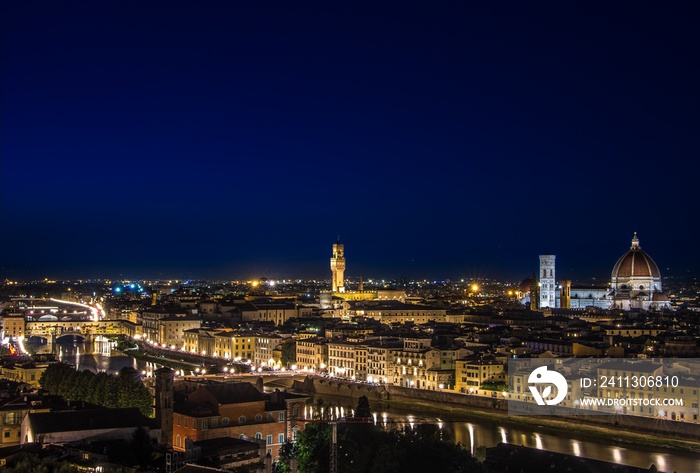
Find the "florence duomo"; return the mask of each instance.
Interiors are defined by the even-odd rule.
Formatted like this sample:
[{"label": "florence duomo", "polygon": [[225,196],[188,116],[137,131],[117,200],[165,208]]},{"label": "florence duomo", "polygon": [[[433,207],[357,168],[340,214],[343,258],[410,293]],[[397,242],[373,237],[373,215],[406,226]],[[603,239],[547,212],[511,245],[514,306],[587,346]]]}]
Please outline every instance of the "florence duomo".
[{"label": "florence duomo", "polygon": [[[662,290],[661,274],[657,265],[651,257],[642,249],[636,231],[634,233],[629,250],[620,257],[613,267],[610,282],[604,285],[572,285],[570,281],[561,281],[555,284],[555,255],[540,255],[540,262],[538,290],[539,294],[538,300],[540,309],[551,308],[578,308],[595,307],[603,309],[615,308],[625,310],[637,309],[650,310],[671,309],[669,297]],[[530,277],[521,283],[521,292],[524,296],[529,289]],[[523,303],[530,301],[530,295],[523,297]]]}]

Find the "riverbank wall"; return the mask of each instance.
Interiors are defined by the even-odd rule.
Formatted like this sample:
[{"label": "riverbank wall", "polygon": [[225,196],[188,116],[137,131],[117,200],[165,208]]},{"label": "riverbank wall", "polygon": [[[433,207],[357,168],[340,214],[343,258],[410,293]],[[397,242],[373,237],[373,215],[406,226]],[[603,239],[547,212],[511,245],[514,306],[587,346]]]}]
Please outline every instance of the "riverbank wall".
[{"label": "riverbank wall", "polygon": [[370,401],[375,400],[389,400],[389,394],[385,386],[381,386],[348,382],[331,378],[317,378],[308,376],[302,381],[295,381],[292,386],[292,390],[306,393],[324,395],[345,397],[356,400],[365,395]]},{"label": "riverbank wall", "polygon": [[545,424],[549,421],[566,421],[575,424],[585,424],[605,428],[611,430],[617,429],[669,438],[700,441],[700,424],[628,415],[568,415],[546,416],[508,416],[508,400],[497,397],[493,398],[463,394],[449,391],[431,391],[388,385],[373,385],[357,383],[335,379],[307,377],[302,381],[295,381],[292,386],[293,390],[310,394],[346,397],[355,401],[364,395],[370,400],[395,402],[403,404],[423,405],[430,409],[461,410],[468,411],[473,410],[491,415],[510,418],[511,420],[526,419]]}]

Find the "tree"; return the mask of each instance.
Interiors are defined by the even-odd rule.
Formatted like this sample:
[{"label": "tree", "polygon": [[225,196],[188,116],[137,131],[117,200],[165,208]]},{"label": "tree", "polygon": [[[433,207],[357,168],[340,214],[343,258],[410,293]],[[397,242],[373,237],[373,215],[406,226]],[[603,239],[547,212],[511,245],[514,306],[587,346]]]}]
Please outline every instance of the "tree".
[{"label": "tree", "polygon": [[368,418],[372,416],[369,401],[367,397],[363,395],[358,399],[358,403],[356,408],[354,417],[359,418]]},{"label": "tree", "polygon": [[299,473],[324,471],[328,471],[329,467],[330,441],[331,433],[329,424],[308,424],[299,436],[297,442],[296,451],[297,464]]},{"label": "tree", "polygon": [[59,394],[59,388],[62,380],[72,372],[75,372],[70,366],[64,363],[55,363],[48,366],[40,378],[39,382],[41,387],[47,390],[53,394]]},{"label": "tree", "polygon": [[59,380],[58,387],[58,395],[71,400],[76,400],[73,393],[74,389],[77,384],[78,380],[78,372],[71,369]]},{"label": "tree", "polygon": [[108,407],[137,407],[144,416],[152,416],[153,398],[149,390],[143,385],[140,375],[136,370],[127,367],[122,369],[117,376],[100,373],[96,374],[86,370],[78,372],[68,365],[61,363],[49,365],[42,375],[39,382],[42,387],[53,393],[71,400],[84,401]]},{"label": "tree", "polygon": [[370,473],[398,473],[401,471],[399,466],[400,464],[400,457],[403,453],[396,449],[384,444],[380,444],[374,456]]},{"label": "tree", "polygon": [[[338,425],[338,447],[339,469],[341,473],[367,472],[371,473],[388,472],[400,472],[404,473],[434,471],[457,473],[482,473],[486,471],[484,465],[477,461],[461,446],[454,444],[446,432],[434,425],[422,424],[399,431],[385,431],[371,424],[342,424]],[[309,424],[299,437],[294,447],[300,473],[327,471],[329,464],[331,427],[327,424]]]},{"label": "tree", "polygon": [[53,458],[43,458],[35,454],[23,452],[15,459],[11,461],[1,470],[8,473],[79,473],[78,468],[66,462],[60,462]]},{"label": "tree", "polygon": [[145,469],[150,462],[152,457],[153,447],[148,431],[142,427],[135,429],[135,430],[130,443],[130,449],[141,469]]},{"label": "tree", "polygon": [[99,404],[99,398],[97,397],[100,383],[106,374],[102,373],[98,373],[89,380],[86,392],[86,396],[85,401],[94,404]]},{"label": "tree", "polygon": [[105,380],[104,388],[101,390],[102,396],[100,404],[106,407],[118,407],[119,387],[119,383],[114,376],[108,376]]},{"label": "tree", "polygon": [[296,445],[291,442],[292,441],[287,440],[287,442],[280,447],[279,452],[279,460],[274,465],[274,473],[290,473],[292,470],[290,466],[290,462],[292,458],[295,458],[296,454]]},{"label": "tree", "polygon": [[84,371],[78,373],[78,374],[75,378],[75,383],[71,390],[72,399],[83,401],[87,401],[88,392],[88,388],[91,380],[95,378],[95,374],[87,370],[82,370]]}]

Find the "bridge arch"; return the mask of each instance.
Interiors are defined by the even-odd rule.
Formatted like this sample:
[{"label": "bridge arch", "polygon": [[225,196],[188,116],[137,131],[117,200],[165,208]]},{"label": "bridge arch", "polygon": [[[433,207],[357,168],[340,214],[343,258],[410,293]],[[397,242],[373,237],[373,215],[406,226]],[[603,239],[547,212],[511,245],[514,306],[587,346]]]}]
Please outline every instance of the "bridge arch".
[{"label": "bridge arch", "polygon": [[57,342],[62,339],[63,339],[67,338],[65,337],[78,338],[82,340],[85,341],[89,338],[89,334],[87,334],[77,331],[65,331],[58,334],[56,334],[55,339]]}]

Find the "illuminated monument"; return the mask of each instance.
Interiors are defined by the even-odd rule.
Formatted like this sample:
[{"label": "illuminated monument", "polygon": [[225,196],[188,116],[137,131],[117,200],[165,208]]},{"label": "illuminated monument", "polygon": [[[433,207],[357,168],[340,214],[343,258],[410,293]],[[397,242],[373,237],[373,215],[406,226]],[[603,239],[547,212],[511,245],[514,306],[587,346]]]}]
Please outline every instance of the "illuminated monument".
[{"label": "illuminated monument", "polygon": [[648,309],[652,308],[657,309],[670,307],[668,296],[662,292],[661,278],[659,268],[650,256],[641,249],[638,238],[635,231],[630,249],[619,259],[612,270],[611,279],[611,294],[614,307],[630,310],[634,308]]},{"label": "illuminated monument", "polygon": [[361,276],[357,290],[350,290],[346,285],[345,277],[346,261],[344,254],[344,245],[338,241],[332,246],[333,252],[330,261],[330,267],[332,274],[332,289],[330,293],[322,291],[320,299],[322,308],[328,308],[333,305],[332,297],[348,301],[357,301],[380,300],[397,301],[404,303],[406,299],[406,292],[402,290],[388,288],[367,290],[363,290],[363,284]]},{"label": "illuminated monument", "polygon": [[556,255],[540,255],[539,277],[534,274],[521,283],[517,295],[521,303],[528,304],[532,310],[551,308],[579,309],[590,308],[610,309],[614,308],[626,310],[638,309],[653,310],[672,309],[669,297],[662,292],[661,276],[658,266],[648,254],[642,250],[635,231],[630,249],[619,258],[612,270],[610,284],[573,284],[568,280],[557,282],[555,272]]},{"label": "illuminated monument", "polygon": [[540,255],[540,275],[539,298],[539,308],[557,308],[556,299],[557,288],[555,280],[555,265],[556,255]]},{"label": "illuminated monument", "polygon": [[344,278],[344,273],[346,266],[346,261],[344,255],[344,245],[339,241],[333,245],[333,252],[330,261],[330,266],[332,273],[332,292],[337,293],[345,293]]}]

